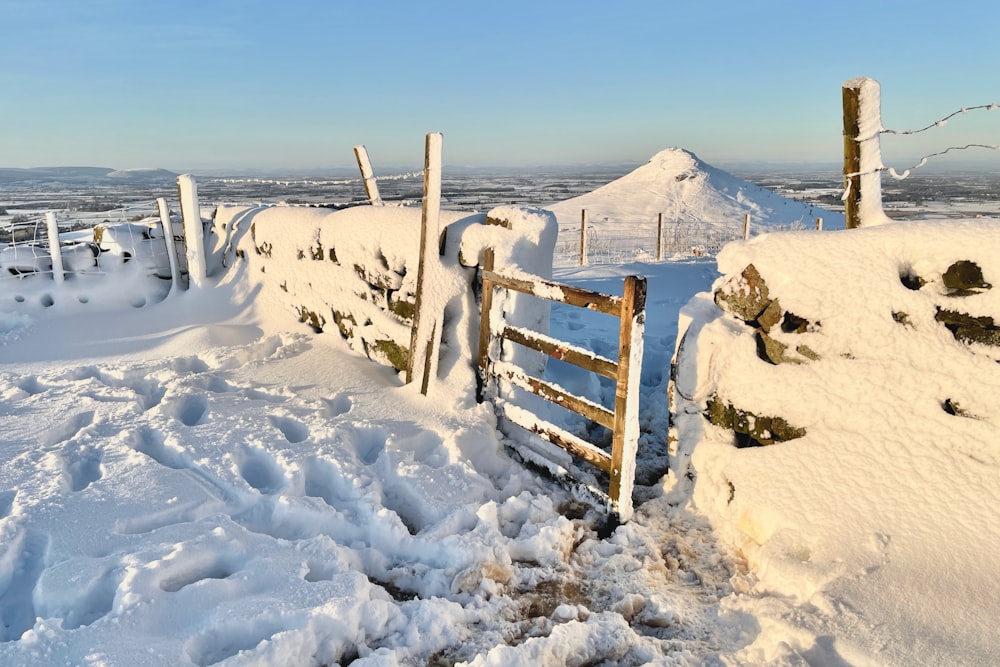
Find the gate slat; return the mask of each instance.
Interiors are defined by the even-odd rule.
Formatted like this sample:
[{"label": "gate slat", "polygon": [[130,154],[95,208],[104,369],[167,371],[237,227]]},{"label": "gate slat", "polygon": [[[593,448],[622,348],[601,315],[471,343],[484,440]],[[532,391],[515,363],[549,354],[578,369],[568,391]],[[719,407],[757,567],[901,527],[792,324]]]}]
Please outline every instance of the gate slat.
[{"label": "gate slat", "polygon": [[543,438],[591,464],[606,473],[610,474],[612,462],[610,455],[588,442],[563,431],[556,426],[538,418],[534,414],[499,398],[497,403],[502,412],[502,416],[516,425]]},{"label": "gate slat", "polygon": [[484,268],[482,273],[483,279],[513,290],[541,298],[601,312],[609,315],[620,316],[623,298],[564,284],[548,281],[540,278],[528,279],[506,276]]},{"label": "gate slat", "polygon": [[556,385],[541,379],[530,376],[512,364],[503,362],[494,362],[493,368],[495,373],[506,378],[513,384],[553,403],[573,411],[609,429],[614,429],[615,413],[598,404],[581,397],[570,394]]},{"label": "gate slat", "polygon": [[618,378],[618,367],[616,363],[599,355],[579,350],[561,341],[541,336],[520,328],[507,326],[503,329],[502,337],[506,339],[546,354],[554,358],[564,361],[614,380]]}]

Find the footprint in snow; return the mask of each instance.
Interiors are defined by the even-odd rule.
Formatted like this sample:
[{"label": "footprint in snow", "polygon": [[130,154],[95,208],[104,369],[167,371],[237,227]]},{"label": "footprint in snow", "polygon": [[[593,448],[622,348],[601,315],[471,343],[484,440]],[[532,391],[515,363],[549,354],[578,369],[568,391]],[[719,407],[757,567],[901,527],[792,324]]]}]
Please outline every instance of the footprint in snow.
[{"label": "footprint in snow", "polygon": [[163,560],[164,564],[170,562],[164,577],[160,582],[160,587],[164,592],[174,593],[199,582],[207,580],[219,580],[228,578],[237,572],[240,564],[225,556],[216,554],[198,554],[184,558],[177,562]]},{"label": "footprint in snow", "polygon": [[245,447],[233,454],[233,458],[243,479],[252,487],[264,494],[273,494],[279,492],[287,482],[284,471],[275,459],[274,455],[262,449],[255,447]]},{"label": "footprint in snow", "polygon": [[88,626],[112,612],[116,591],[124,572],[116,558],[96,559],[71,557],[46,569],[40,577],[34,595],[37,606],[35,612],[40,618],[60,618],[63,629],[70,630]]},{"label": "footprint in snow", "polygon": [[61,423],[41,433],[39,437],[39,442],[44,446],[52,446],[72,439],[84,429],[94,422],[95,411],[91,410],[78,413],[70,417]]},{"label": "footprint in snow", "polygon": [[192,461],[189,454],[183,450],[171,448],[166,445],[164,435],[155,429],[147,427],[143,427],[126,437],[126,445],[138,452],[144,454],[163,466],[179,470],[191,467]]},{"label": "footprint in snow", "polygon": [[209,400],[205,395],[184,395],[165,400],[160,404],[160,409],[163,413],[176,419],[186,426],[195,426],[203,422],[209,413]]},{"label": "footprint in snow", "polygon": [[17,495],[17,490],[13,491],[8,491],[0,492],[0,520],[10,515],[13,508],[13,505]]},{"label": "footprint in snow", "polygon": [[0,588],[0,643],[16,640],[26,631],[34,627],[36,616],[34,601],[34,590],[43,571],[50,540],[48,536],[36,531],[28,530],[22,532],[6,543],[0,562],[9,563],[10,571],[18,576],[10,577],[4,588]]},{"label": "footprint in snow", "polygon": [[389,434],[387,430],[380,427],[354,426],[346,428],[346,438],[353,448],[359,460],[366,465],[370,465],[376,462],[385,449]]},{"label": "footprint in snow", "polygon": [[337,417],[347,413],[352,409],[353,405],[351,398],[345,394],[341,394],[331,399],[321,399],[324,406],[322,413],[324,417],[329,418]]},{"label": "footprint in snow", "polygon": [[185,651],[189,660],[200,667],[206,667],[219,663],[244,651],[250,651],[279,634],[288,630],[275,619],[264,617],[257,617],[249,620],[232,620],[219,624],[186,642]]},{"label": "footprint in snow", "polygon": [[308,438],[310,434],[308,427],[297,420],[288,417],[271,415],[269,420],[282,434],[287,441],[292,444],[300,443]]},{"label": "footprint in snow", "polygon": [[82,491],[102,477],[102,471],[101,466],[103,455],[101,451],[91,446],[80,450],[71,458],[66,460],[66,472],[70,481],[70,487],[73,492],[78,492]]},{"label": "footprint in snow", "polygon": [[306,496],[320,498],[334,509],[343,509],[346,504],[357,499],[357,493],[352,482],[343,472],[335,461],[319,457],[315,457],[297,464],[303,473],[304,483],[304,492]]},{"label": "footprint in snow", "polygon": [[37,395],[49,389],[38,380],[37,376],[27,376],[16,383],[16,386],[29,395]]}]

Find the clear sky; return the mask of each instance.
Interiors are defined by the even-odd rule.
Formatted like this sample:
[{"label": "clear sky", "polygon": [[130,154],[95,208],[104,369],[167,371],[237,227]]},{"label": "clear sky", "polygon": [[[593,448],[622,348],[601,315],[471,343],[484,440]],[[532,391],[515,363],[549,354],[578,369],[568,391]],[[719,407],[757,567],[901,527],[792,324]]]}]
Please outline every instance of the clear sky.
[{"label": "clear sky", "polygon": [[[95,165],[113,167],[316,169],[353,165],[352,146],[364,142],[375,166],[420,166],[425,132],[443,131],[445,165],[499,166],[641,162],[664,147],[681,146],[720,166],[745,161],[840,161],[842,148],[841,83],[861,75],[881,82],[884,126],[905,129],[924,126],[962,107],[1000,102],[997,42],[1000,6],[995,0],[924,3],[872,0],[835,2],[743,0],[676,1],[582,0],[420,1],[405,0],[0,0],[0,166]],[[885,163],[905,168],[903,160],[956,143],[1000,144],[1000,111],[971,112],[919,137],[884,139]],[[979,157],[1000,162],[998,151],[979,151]]]}]

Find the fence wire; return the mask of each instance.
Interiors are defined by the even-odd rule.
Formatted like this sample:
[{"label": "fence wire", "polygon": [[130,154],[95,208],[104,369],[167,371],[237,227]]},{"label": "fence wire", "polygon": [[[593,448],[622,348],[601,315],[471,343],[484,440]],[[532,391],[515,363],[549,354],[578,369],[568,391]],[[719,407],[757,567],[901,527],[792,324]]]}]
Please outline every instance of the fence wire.
[{"label": "fence wire", "polygon": [[[147,213],[156,209],[154,205],[138,204],[102,213],[99,219],[87,219],[94,216],[77,216],[61,214],[58,220],[60,253],[63,261],[64,275],[68,278],[78,275],[109,275],[130,262],[137,262],[143,272],[164,277],[170,277],[166,243],[159,218],[154,215],[130,215],[135,212]],[[14,214],[6,223],[0,223],[0,280],[22,280],[35,277],[54,278],[52,256],[45,216],[33,212],[29,214]]]}]

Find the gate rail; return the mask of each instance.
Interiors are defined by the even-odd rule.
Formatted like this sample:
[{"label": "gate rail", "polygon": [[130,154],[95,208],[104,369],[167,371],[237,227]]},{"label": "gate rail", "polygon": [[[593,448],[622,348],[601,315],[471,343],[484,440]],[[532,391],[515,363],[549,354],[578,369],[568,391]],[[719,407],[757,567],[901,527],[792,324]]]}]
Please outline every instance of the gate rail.
[{"label": "gate rail", "polygon": [[[639,382],[643,347],[642,341],[645,319],[646,280],[637,276],[626,276],[622,298],[543,279],[505,276],[494,270],[495,257],[491,248],[484,252],[482,272],[482,302],[478,354],[478,366],[483,394],[489,396],[507,420],[578,457],[607,474],[610,478],[608,492],[612,511],[620,521],[627,521],[632,515],[632,495],[639,430],[638,418]],[[614,361],[568,343],[528,329],[504,325],[496,329],[491,319],[494,290],[498,287],[552,301],[597,311],[620,318],[618,360]],[[520,367],[491,357],[492,342],[508,340],[616,381],[614,411],[610,410],[583,397],[576,396],[548,381],[530,376]],[[613,435],[611,453],[556,426],[543,421],[532,413],[502,399],[495,388],[495,378],[502,378],[517,386],[612,430]]]}]

